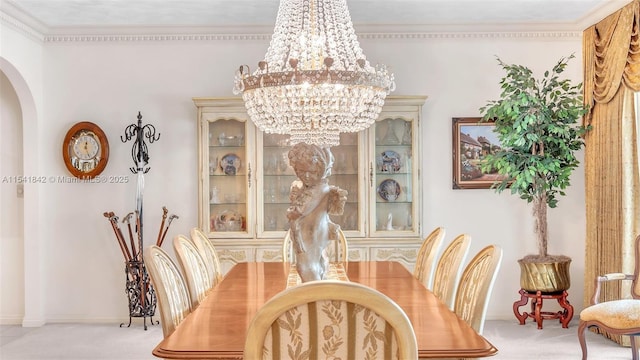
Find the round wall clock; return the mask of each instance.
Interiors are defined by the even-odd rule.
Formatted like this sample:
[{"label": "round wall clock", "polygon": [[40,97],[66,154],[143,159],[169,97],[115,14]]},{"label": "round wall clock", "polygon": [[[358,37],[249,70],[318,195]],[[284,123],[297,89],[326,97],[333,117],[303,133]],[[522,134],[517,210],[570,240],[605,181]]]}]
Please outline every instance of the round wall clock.
[{"label": "round wall clock", "polygon": [[105,134],[99,126],[91,122],[79,122],[72,126],[66,134],[62,147],[62,153],[65,165],[73,176],[83,179],[91,179],[100,174],[104,169],[108,161],[109,151],[109,146],[107,138]]}]

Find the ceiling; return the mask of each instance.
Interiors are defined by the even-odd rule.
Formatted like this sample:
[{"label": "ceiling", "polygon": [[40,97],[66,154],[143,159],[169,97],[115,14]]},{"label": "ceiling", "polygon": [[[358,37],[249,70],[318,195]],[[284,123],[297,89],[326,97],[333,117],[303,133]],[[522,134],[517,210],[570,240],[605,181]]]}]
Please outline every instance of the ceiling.
[{"label": "ceiling", "polygon": [[[3,11],[31,24],[35,24],[46,32],[75,31],[82,29],[114,29],[126,27],[215,27],[274,26],[279,0],[0,0]],[[628,3],[632,0],[348,0],[351,17],[358,31],[358,24],[369,26],[396,25],[405,26],[428,26],[441,28],[453,26],[481,27],[489,25],[516,26],[520,29],[545,27],[556,29],[581,30]]]}]

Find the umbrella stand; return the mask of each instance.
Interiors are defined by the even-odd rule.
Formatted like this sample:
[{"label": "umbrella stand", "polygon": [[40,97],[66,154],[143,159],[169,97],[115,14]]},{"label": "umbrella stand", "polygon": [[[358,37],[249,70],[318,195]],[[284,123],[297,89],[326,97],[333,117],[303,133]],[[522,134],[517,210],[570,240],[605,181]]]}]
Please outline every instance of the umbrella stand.
[{"label": "umbrella stand", "polygon": [[[118,218],[113,211],[104,212],[104,217],[107,218],[114,231],[115,236],[124,258],[125,264],[125,275],[126,285],[125,292],[127,296],[129,311],[129,322],[126,327],[131,327],[132,318],[136,317],[140,317],[144,318],[144,329],[147,330],[146,319],[149,316],[151,325],[158,325],[158,321],[153,322],[153,317],[157,304],[157,298],[142,258],[140,242],[141,237],[137,230],[142,228],[140,225],[137,210],[134,212],[130,212],[123,218],[122,223],[127,223],[128,232],[130,240],[128,245],[121,230],[118,226]],[[168,209],[163,206],[162,220],[163,228],[162,239],[164,239],[172,221],[179,217],[173,213],[167,217]],[[131,219],[135,215],[136,231],[134,232],[130,223]],[[121,323],[119,327],[123,327],[126,323]],[[161,246],[161,240],[156,245]]]}]

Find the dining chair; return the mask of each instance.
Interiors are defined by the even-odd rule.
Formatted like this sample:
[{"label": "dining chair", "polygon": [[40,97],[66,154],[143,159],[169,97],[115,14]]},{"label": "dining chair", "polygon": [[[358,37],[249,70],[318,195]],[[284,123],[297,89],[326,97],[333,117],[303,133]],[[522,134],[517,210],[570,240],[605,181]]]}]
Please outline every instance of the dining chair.
[{"label": "dining chair", "polygon": [[213,244],[206,234],[198,227],[193,227],[190,232],[191,239],[194,243],[202,256],[205,260],[205,264],[209,273],[209,276],[212,281],[212,286],[216,285],[223,279],[222,270],[217,252]]},{"label": "dining chair", "polygon": [[454,310],[454,303],[456,294],[463,269],[463,264],[468,254],[471,238],[468,234],[460,234],[449,243],[440,256],[436,269],[433,282],[433,292],[440,300],[452,310]]},{"label": "dining chair", "polygon": [[290,230],[287,230],[283,239],[282,248],[282,254],[283,262],[288,263],[295,263],[295,255],[292,246],[292,242],[290,234]]},{"label": "dining chair", "polygon": [[425,238],[418,252],[413,274],[426,288],[431,290],[433,287],[433,280],[437,262],[437,257],[441,249],[446,231],[443,227],[437,227],[429,234]]},{"label": "dining chair", "polygon": [[211,290],[213,283],[205,264],[205,260],[200,254],[198,249],[191,239],[181,234],[174,236],[173,245],[176,256],[183,273],[190,295],[192,308],[195,309]]},{"label": "dining chair", "polygon": [[414,330],[405,312],[390,298],[376,290],[357,283],[337,280],[320,280],[307,282],[281,292],[265,303],[258,311],[250,323],[247,333],[244,350],[244,359],[295,359],[300,358],[365,359],[399,359],[406,360],[417,359],[417,344]]},{"label": "dining chair", "polygon": [[[348,261],[348,243],[345,235],[342,229],[338,228],[338,240],[330,240],[329,245],[327,248],[327,256],[334,262],[344,262]],[[290,234],[290,229],[285,234],[285,236],[283,240],[282,251],[283,262],[295,263],[295,253],[293,250],[292,242]],[[334,244],[333,248],[330,244]]]},{"label": "dining chair", "polygon": [[478,334],[482,334],[489,302],[493,288],[502,260],[503,254],[503,250],[499,247],[495,245],[489,245],[478,252],[465,268],[460,279],[454,305],[454,311],[457,315],[468,323]]},{"label": "dining chair", "polygon": [[[585,338],[585,329],[595,327],[605,331],[610,334],[621,335],[629,335],[633,360],[638,360],[638,344],[635,337],[640,335],[640,234],[635,238],[635,268],[633,274],[615,273],[611,273],[596,277],[595,282],[595,290],[590,302],[590,305],[581,311],[578,329],[578,336],[582,351],[582,359],[587,360],[587,350]],[[630,296],[626,298],[622,299],[599,302],[600,296],[601,284],[605,282],[625,280],[631,281]]]},{"label": "dining chair", "polygon": [[156,245],[150,245],[143,254],[144,262],[153,286],[155,290],[162,328],[164,337],[168,337],[192,310],[190,296],[184,279],[180,271],[177,266],[171,258],[163,249]]}]

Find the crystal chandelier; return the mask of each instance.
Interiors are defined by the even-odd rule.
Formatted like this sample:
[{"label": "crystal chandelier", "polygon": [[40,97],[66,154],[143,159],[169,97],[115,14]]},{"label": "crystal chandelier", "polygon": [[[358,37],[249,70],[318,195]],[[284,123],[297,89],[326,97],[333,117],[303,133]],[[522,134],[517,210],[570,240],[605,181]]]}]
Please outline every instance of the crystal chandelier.
[{"label": "crystal chandelier", "polygon": [[259,62],[257,70],[251,74],[248,65],[242,65],[236,73],[235,79],[234,94],[242,94],[249,116],[259,129],[267,133],[290,134],[291,145],[301,142],[323,146],[334,146],[339,144],[339,134],[343,132],[357,132],[367,128],[374,123],[382,108],[386,95],[395,89],[394,76],[383,66],[371,66],[364,55],[354,30],[345,0],[281,0],[273,36],[264,60]]}]

